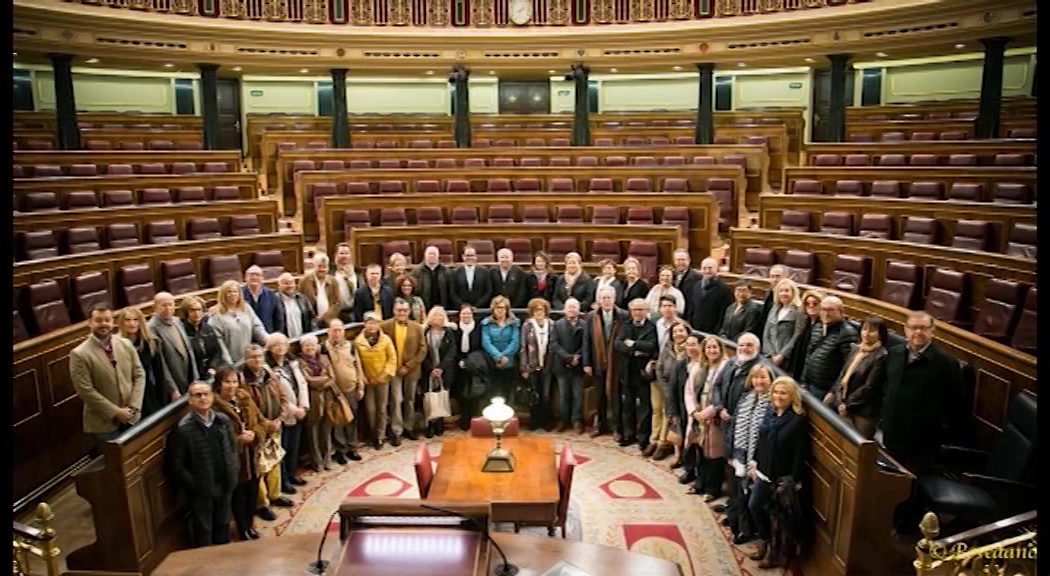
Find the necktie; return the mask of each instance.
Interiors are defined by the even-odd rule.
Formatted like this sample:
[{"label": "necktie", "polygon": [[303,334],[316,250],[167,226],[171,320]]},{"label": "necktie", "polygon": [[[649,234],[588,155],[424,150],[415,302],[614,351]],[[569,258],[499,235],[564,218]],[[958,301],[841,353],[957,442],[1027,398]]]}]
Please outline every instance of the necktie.
[{"label": "necktie", "polygon": [[611,328],[611,319],[609,315],[603,314],[603,332],[605,340],[607,341],[609,337]]}]

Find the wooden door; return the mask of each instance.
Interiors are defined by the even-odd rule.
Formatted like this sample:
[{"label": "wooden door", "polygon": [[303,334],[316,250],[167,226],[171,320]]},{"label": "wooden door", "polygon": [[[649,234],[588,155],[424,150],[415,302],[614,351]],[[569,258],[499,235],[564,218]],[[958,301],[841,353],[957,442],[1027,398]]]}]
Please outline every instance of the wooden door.
[{"label": "wooden door", "polygon": [[238,149],[242,148],[241,125],[241,108],[239,79],[231,78],[218,78],[217,83],[217,95],[219,114],[219,149],[225,150]]},{"label": "wooden door", "polygon": [[538,81],[500,81],[499,86],[499,113],[504,114],[550,114],[550,89],[549,80],[540,80]]}]

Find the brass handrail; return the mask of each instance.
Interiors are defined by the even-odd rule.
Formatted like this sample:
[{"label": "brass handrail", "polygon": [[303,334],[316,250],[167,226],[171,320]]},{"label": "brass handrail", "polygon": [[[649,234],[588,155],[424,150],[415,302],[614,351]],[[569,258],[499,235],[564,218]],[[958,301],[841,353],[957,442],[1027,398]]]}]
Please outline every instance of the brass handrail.
[{"label": "brass handrail", "polygon": [[[1036,512],[1032,511],[958,534],[937,540],[940,530],[939,520],[934,513],[928,512],[919,524],[923,538],[915,545],[916,559],[913,563],[917,576],[962,576],[1036,576],[1037,530],[1028,527],[1035,525]],[[977,545],[973,539],[991,536],[1006,531],[1022,531],[991,543]]]},{"label": "brass handrail", "polygon": [[57,535],[52,526],[54,515],[48,503],[41,502],[37,507],[34,521],[40,528],[13,521],[13,576],[31,576],[32,572],[29,563],[30,556],[41,558],[45,562],[47,569],[47,576],[59,576],[58,557],[61,551],[57,545]]}]

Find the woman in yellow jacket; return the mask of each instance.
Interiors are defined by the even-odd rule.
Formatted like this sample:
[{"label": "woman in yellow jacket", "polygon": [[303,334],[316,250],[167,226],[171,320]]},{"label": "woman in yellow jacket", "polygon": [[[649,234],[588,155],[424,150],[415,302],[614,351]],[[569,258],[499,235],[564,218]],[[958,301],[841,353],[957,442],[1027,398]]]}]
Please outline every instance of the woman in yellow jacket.
[{"label": "woman in yellow jacket", "polygon": [[375,435],[374,446],[376,450],[381,449],[388,418],[390,382],[396,371],[396,351],[392,340],[380,330],[380,323],[377,315],[372,311],[364,313],[364,325],[360,334],[353,340],[365,378],[365,389],[364,402],[369,424]]}]

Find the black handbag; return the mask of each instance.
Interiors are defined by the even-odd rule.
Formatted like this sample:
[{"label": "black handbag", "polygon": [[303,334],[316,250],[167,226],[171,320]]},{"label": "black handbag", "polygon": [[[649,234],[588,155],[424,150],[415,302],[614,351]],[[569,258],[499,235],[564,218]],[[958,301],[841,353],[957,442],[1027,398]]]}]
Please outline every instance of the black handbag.
[{"label": "black handbag", "polygon": [[538,405],[540,401],[540,397],[539,392],[531,378],[527,378],[518,382],[515,387],[513,393],[514,402],[519,405],[532,408]]}]

